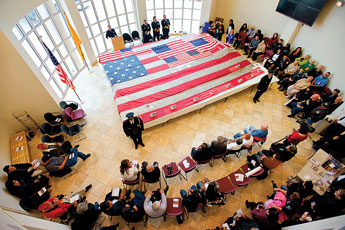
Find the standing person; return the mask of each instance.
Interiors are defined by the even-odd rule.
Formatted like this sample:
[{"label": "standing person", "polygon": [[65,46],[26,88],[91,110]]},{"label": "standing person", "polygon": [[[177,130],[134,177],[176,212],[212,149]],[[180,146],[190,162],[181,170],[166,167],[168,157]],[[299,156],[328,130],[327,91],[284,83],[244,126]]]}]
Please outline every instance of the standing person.
[{"label": "standing person", "polygon": [[255,95],[253,99],[253,101],[255,104],[258,100],[259,103],[260,101],[259,99],[262,94],[267,91],[269,85],[272,79],[274,71],[270,70],[269,69],[268,74],[261,78],[261,79],[258,85],[256,94]]},{"label": "standing person", "polygon": [[235,37],[234,32],[232,29],[229,34],[227,36],[227,43],[229,43],[229,44],[233,45]]},{"label": "standing person", "polygon": [[163,15],[163,20],[161,22],[163,34],[164,38],[167,39],[169,38],[170,24],[170,23],[169,19],[166,18],[166,15]]},{"label": "standing person", "polygon": [[219,22],[216,26],[216,37],[220,42],[222,39],[222,37],[224,33],[224,26],[223,24]]},{"label": "standing person", "polygon": [[229,21],[229,25],[226,32],[226,40],[228,41],[229,40],[229,36],[231,32],[231,30],[235,30],[234,29],[233,19],[230,19]]},{"label": "standing person", "polygon": [[145,18],[144,22],[141,27],[142,28],[143,36],[143,43],[145,43],[149,42],[149,41],[152,37],[150,33],[151,29],[150,25],[147,22]]},{"label": "standing person", "polygon": [[135,149],[139,148],[138,147],[138,144],[142,145],[143,147],[145,146],[143,142],[142,141],[142,133],[144,129],[144,125],[142,119],[139,117],[134,117],[134,113],[132,112],[129,113],[125,115],[128,119],[123,122],[123,129],[127,137],[129,137],[133,139],[135,145]]},{"label": "standing person", "polygon": [[112,38],[117,37],[117,34],[113,28],[111,28],[111,25],[108,25],[108,30],[106,32],[106,38],[109,39],[107,38]]},{"label": "standing person", "polygon": [[160,39],[160,24],[157,20],[155,15],[153,18],[153,20],[151,24],[153,32],[153,41],[156,41],[156,37],[158,42]]}]

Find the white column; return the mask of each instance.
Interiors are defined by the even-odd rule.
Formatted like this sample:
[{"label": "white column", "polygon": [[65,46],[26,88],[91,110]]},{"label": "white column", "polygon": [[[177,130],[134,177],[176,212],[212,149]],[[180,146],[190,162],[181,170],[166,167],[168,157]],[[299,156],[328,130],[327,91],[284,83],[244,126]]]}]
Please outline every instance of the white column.
[{"label": "white column", "polygon": [[202,6],[200,20],[200,25],[203,25],[205,22],[210,20],[210,16],[211,12],[212,2],[215,0],[203,0],[202,2]]},{"label": "white column", "polygon": [[84,52],[85,59],[89,66],[93,66],[97,64],[98,60],[93,51],[90,41],[88,37],[84,26],[80,16],[76,5],[74,1],[64,0],[60,0],[60,3],[70,22],[76,31],[82,43],[82,45]]},{"label": "white column", "polygon": [[147,19],[146,2],[145,0],[136,0],[135,3],[136,1],[137,9],[137,13],[139,22],[139,26],[140,34],[142,34],[141,27],[142,23],[143,25],[143,20],[146,19]]},{"label": "white column", "polygon": [[281,34],[280,38],[284,39],[284,44],[288,43],[292,44],[294,40],[300,29],[303,25],[302,23],[292,19],[289,19],[282,33]]}]

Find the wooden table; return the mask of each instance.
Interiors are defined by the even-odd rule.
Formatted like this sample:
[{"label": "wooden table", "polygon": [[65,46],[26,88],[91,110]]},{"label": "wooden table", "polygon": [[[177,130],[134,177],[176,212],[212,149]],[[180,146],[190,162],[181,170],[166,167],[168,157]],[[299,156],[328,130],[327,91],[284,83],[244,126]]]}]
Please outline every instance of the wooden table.
[{"label": "wooden table", "polygon": [[121,35],[117,37],[111,38],[113,46],[113,49],[116,50],[124,49],[125,47],[124,40],[122,35]]},{"label": "wooden table", "polygon": [[26,136],[25,131],[21,131],[11,136],[10,140],[11,156],[11,162],[12,164],[27,163],[31,162],[30,159],[29,150]]},{"label": "wooden table", "polygon": [[[314,191],[321,195],[325,193],[328,188],[330,184],[344,169],[344,165],[337,161],[337,160],[320,148],[307,162],[303,168],[297,173],[297,177],[303,181],[311,180],[314,185]],[[340,164],[340,170],[332,173],[332,168],[328,166],[331,164],[324,165],[323,164],[333,159]]]}]

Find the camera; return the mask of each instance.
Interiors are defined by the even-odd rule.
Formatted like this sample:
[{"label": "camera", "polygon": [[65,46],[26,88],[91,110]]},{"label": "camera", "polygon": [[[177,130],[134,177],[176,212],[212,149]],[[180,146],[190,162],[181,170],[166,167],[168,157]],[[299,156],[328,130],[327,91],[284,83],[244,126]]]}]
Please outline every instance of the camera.
[{"label": "camera", "polygon": [[309,133],[313,133],[315,130],[315,129],[311,124],[310,126],[307,122],[300,120],[295,121],[298,123],[299,123],[301,128],[303,127],[303,128],[307,129]]}]

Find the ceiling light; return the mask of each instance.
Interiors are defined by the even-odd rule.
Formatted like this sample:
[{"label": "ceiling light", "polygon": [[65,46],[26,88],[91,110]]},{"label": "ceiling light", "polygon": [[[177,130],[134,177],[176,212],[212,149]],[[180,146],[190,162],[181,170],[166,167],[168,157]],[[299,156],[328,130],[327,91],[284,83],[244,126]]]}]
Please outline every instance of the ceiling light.
[{"label": "ceiling light", "polygon": [[336,6],[337,5],[339,7],[341,7],[344,3],[344,1],[342,0],[337,0]]}]

